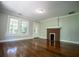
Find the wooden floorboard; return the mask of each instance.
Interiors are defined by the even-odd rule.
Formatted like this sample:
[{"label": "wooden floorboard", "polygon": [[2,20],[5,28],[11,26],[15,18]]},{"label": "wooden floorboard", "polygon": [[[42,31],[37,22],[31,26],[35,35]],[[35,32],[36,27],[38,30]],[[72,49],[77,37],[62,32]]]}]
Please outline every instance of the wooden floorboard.
[{"label": "wooden floorboard", "polygon": [[[52,46],[51,49],[47,44],[47,40],[41,39],[31,39],[27,40],[17,41],[12,42],[0,43],[0,56],[3,57],[79,57],[79,45],[77,44],[62,42],[61,41],[59,45],[55,47],[56,46]],[[61,47],[58,47],[59,46]]]}]

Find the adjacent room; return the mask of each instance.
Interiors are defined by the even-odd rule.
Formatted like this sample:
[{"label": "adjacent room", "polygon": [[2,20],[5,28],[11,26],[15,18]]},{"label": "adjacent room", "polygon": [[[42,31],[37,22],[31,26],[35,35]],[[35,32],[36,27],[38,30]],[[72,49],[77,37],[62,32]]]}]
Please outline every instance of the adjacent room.
[{"label": "adjacent room", "polygon": [[79,57],[79,1],[0,1],[0,57]]}]

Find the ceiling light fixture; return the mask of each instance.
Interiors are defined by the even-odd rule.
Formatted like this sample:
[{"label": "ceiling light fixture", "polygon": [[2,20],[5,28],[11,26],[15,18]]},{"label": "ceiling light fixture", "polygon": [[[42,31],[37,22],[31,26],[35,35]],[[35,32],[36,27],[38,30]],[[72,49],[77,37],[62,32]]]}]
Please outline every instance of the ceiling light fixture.
[{"label": "ceiling light fixture", "polygon": [[41,14],[45,13],[45,9],[41,8],[37,9],[35,11],[40,14]]}]

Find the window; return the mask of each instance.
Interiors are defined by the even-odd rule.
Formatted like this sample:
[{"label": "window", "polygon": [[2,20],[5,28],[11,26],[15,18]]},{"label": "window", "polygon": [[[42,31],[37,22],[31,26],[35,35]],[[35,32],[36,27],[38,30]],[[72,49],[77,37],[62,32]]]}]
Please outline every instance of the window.
[{"label": "window", "polygon": [[9,33],[12,34],[16,34],[18,31],[18,20],[11,18],[9,20]]},{"label": "window", "polygon": [[27,33],[28,31],[28,22],[22,21],[21,23],[20,32],[23,33]]},{"label": "window", "polygon": [[25,34],[23,35],[28,34],[29,26],[29,22],[24,20],[25,19],[20,20],[22,19],[11,17],[9,17],[8,28],[8,33],[12,35],[12,34],[17,35],[21,35]]},{"label": "window", "polygon": [[35,22],[33,22],[33,35],[34,37],[38,37],[39,33],[38,34],[39,28],[39,23]]},{"label": "window", "polygon": [[38,32],[38,27],[36,26],[34,30],[34,33],[37,34]]}]

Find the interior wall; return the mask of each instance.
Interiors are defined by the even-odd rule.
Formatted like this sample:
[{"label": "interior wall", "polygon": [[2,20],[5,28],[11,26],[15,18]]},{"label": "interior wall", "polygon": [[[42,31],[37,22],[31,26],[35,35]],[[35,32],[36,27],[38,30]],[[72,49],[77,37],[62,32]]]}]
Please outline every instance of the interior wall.
[{"label": "interior wall", "polygon": [[1,13],[0,14],[0,40],[5,39],[5,34],[6,36],[5,32],[6,33],[7,21],[7,16]]},{"label": "interior wall", "polygon": [[47,28],[57,27],[57,18],[51,18],[49,19],[40,21],[40,36],[41,38],[45,38],[46,40],[47,36]]},{"label": "interior wall", "polygon": [[63,41],[71,42],[75,43],[79,43],[79,13],[76,14],[70,15],[68,15],[59,17],[59,27],[58,24],[58,18],[57,17],[48,19],[41,21],[40,20],[41,25],[40,23],[40,28],[41,32],[40,30],[40,36],[41,38],[45,38],[46,40],[47,36],[47,28],[56,28],[60,27],[61,28],[60,31],[60,37],[61,35],[60,40]]},{"label": "interior wall", "polygon": [[[7,26],[8,18],[8,14],[2,13],[0,13],[0,40],[15,40],[13,39],[18,40],[22,38],[23,39],[24,38],[25,39],[29,39],[33,38],[33,22],[30,20],[28,20],[29,22],[29,34],[25,36],[14,36],[12,37],[8,36],[7,31]],[[23,19],[22,17],[21,19]],[[24,19],[26,20],[28,19]],[[16,16],[15,15],[15,17],[16,17]]]}]

